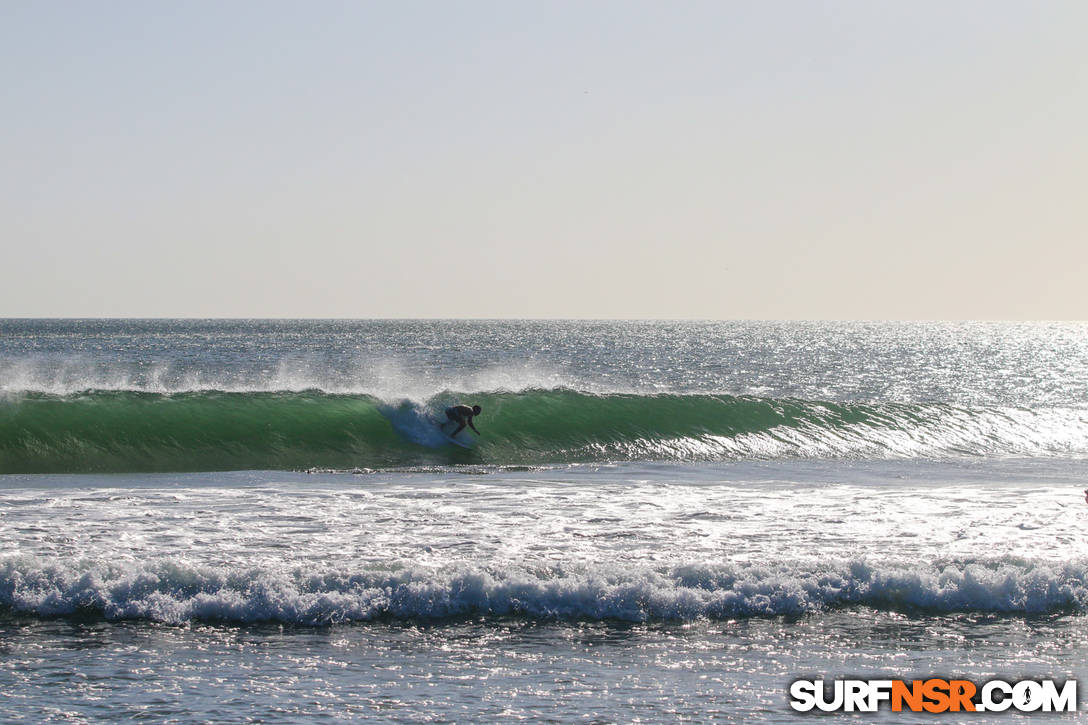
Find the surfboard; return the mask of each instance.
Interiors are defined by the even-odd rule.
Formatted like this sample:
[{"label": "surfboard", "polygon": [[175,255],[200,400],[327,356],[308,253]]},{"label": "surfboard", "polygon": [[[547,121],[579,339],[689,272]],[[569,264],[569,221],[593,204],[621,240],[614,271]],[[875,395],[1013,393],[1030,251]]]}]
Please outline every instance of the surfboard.
[{"label": "surfboard", "polygon": [[457,429],[458,423],[451,421],[447,421],[439,425],[439,429],[447,440],[454,444],[467,449],[472,449],[474,442],[471,438],[467,443],[450,434]]}]

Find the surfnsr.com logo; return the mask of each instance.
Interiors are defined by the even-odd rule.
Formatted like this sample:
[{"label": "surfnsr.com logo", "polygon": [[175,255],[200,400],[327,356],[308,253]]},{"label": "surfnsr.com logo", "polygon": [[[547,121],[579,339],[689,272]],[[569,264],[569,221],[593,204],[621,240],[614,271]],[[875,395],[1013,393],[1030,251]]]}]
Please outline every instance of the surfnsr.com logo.
[{"label": "surfnsr.com logo", "polygon": [[894,712],[1002,712],[1011,709],[1022,712],[1077,712],[1077,681],[1070,679],[1059,685],[1055,680],[1022,680],[1014,682],[993,679],[979,685],[969,680],[931,678],[924,680],[868,679],[805,680],[799,679],[790,684],[790,706],[795,710],[803,712],[813,711],[875,712],[885,703]]}]

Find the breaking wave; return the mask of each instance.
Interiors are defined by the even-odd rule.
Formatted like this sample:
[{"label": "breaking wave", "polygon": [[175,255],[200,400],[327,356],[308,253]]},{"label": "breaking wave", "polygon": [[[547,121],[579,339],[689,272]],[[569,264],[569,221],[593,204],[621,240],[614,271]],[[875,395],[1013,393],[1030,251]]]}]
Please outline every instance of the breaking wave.
[{"label": "breaking wave", "polygon": [[981,611],[1024,615],[1084,611],[1088,608],[1088,569],[1085,562],[1052,563],[1008,560],[875,564],[860,560],[813,564],[744,565],[710,564],[657,568],[558,566],[535,568],[474,567],[435,569],[390,566],[381,570],[315,572],[307,567],[283,571],[205,567],[170,561],[128,565],[85,561],[45,563],[32,557],[12,557],[0,562],[0,609],[39,616],[90,616],[181,623],[192,621],[275,622],[314,625],[381,619],[404,620],[518,616],[536,619],[575,619],[636,621],[714,619],[805,614],[852,606],[865,606],[879,610],[936,613]]},{"label": "breaking wave", "polygon": [[[0,473],[203,471],[256,469],[373,468],[431,465],[533,465],[636,460],[697,461],[791,457],[900,457],[1080,454],[1088,452],[1088,413],[1073,409],[971,408],[938,403],[869,403],[691,394],[596,394],[560,388],[463,394],[446,391],[423,400],[388,400],[365,394],[337,394],[319,391],[263,392],[198,391],[163,393],[122,390],[93,390],[67,394],[28,392],[0,396]],[[453,446],[435,431],[446,406],[463,401],[482,405],[483,413],[477,422],[481,435],[473,451]]]}]

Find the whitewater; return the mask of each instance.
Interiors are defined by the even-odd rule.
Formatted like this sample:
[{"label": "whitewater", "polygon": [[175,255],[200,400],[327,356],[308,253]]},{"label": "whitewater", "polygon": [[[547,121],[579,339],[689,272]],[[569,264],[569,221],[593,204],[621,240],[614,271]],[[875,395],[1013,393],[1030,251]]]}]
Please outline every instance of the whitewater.
[{"label": "whitewater", "polygon": [[[781,721],[803,716],[787,708],[787,685],[802,676],[1070,678],[1088,673],[1088,545],[1085,540],[1088,436],[1088,326],[1068,323],[729,323],[703,322],[2,320],[0,327],[0,717],[32,721],[399,720]],[[480,435],[471,451],[449,445],[433,431],[448,404],[481,404]]]}]

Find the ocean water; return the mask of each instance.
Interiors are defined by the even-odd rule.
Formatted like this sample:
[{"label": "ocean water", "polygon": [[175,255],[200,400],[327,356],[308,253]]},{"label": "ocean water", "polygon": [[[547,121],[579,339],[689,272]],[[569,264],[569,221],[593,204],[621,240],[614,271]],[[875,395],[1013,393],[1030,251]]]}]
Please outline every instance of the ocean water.
[{"label": "ocean water", "polygon": [[[433,321],[1,320],[0,345],[0,721],[280,722],[401,721],[779,722],[812,717],[789,709],[788,686],[795,678],[1080,678],[1088,673],[1088,504],[1088,324]],[[471,450],[452,445],[436,430],[446,407],[457,402],[482,405]],[[911,718],[883,710],[875,720],[906,722]],[[989,718],[1006,723],[1032,717],[1007,713]]]}]

